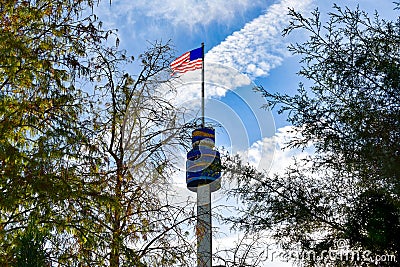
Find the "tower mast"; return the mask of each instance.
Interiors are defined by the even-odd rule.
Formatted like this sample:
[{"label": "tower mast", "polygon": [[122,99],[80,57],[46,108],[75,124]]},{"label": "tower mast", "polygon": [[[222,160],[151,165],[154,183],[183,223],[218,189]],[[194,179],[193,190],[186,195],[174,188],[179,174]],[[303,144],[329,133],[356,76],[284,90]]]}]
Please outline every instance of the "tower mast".
[{"label": "tower mast", "polygon": [[197,193],[197,223],[196,227],[197,243],[197,267],[212,267],[212,231],[211,208],[211,193],[218,190],[220,187],[221,168],[220,153],[215,148],[215,129],[205,126],[205,116],[204,112],[205,108],[204,61],[204,43],[202,43],[202,58],[201,113],[201,127],[192,131],[192,149],[187,153],[186,172],[186,181],[188,189]]}]

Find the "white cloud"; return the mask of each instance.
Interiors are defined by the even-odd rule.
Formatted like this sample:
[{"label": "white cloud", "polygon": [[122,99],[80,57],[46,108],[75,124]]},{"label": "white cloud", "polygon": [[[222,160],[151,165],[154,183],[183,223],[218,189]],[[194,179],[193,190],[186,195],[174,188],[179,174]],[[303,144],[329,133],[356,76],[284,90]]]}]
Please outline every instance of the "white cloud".
[{"label": "white cloud", "polygon": [[185,24],[191,26],[198,24],[206,25],[213,21],[228,20],[232,19],[239,11],[246,9],[260,1],[243,0],[237,1],[213,0],[198,1],[184,0],[155,0],[151,1],[142,2],[136,5],[139,9],[143,10],[148,16],[159,17],[166,19],[177,25]]},{"label": "white cloud", "polygon": [[278,3],[270,6],[267,12],[247,24],[240,30],[227,37],[224,41],[210,50],[206,56],[207,60],[220,63],[237,69],[241,72],[248,74],[253,78],[258,77],[267,76],[270,70],[280,65],[285,57],[289,56],[287,49],[287,43],[281,35],[281,32],[286,25],[289,19],[287,15],[288,11],[288,7],[292,7],[299,11],[308,11],[313,0],[305,0],[301,1],[295,0],[283,0]]},{"label": "white cloud", "polygon": [[285,149],[289,141],[296,136],[297,132],[296,128],[293,126],[285,126],[277,130],[274,136],[270,137],[266,137],[253,143],[248,150],[239,152],[242,158],[257,169],[273,173],[278,173],[284,171],[284,169],[294,162],[293,157],[300,159],[309,156],[312,152],[311,148],[303,151],[299,149]]},{"label": "white cloud", "polygon": [[130,24],[131,25],[139,19],[143,19],[143,16],[156,20],[165,20],[175,26],[192,28],[197,25],[207,25],[213,22],[223,22],[225,23],[234,19],[239,14],[253,7],[264,4],[262,0],[238,0],[234,1],[216,0],[205,0],[201,1],[193,0],[160,0],[142,1],[120,0],[113,0],[112,5],[115,12],[108,14],[114,17],[123,15]]}]

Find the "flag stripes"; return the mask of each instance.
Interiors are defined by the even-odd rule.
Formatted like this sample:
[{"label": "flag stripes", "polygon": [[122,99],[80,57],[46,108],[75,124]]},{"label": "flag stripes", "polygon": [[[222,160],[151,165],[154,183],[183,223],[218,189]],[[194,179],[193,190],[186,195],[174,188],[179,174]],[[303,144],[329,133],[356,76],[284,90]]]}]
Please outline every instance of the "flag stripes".
[{"label": "flag stripes", "polygon": [[173,72],[172,75],[176,73],[185,73],[185,72],[203,68],[202,67],[202,57],[198,57],[198,51],[196,51],[200,49],[196,49],[185,53],[173,61],[170,65],[171,68]]}]

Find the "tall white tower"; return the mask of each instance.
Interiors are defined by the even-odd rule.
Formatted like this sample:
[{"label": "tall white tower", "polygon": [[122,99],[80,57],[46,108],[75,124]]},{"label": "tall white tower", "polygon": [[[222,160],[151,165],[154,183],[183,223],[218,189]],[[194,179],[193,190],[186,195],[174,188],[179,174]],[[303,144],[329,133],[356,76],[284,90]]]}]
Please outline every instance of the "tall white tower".
[{"label": "tall white tower", "polygon": [[187,153],[186,174],[186,181],[188,189],[197,193],[197,224],[196,228],[197,244],[197,267],[212,267],[212,232],[211,209],[211,193],[218,190],[221,184],[220,178],[221,176],[221,168],[220,153],[215,150],[215,130],[212,128],[203,127],[197,129],[192,132],[192,149]]}]

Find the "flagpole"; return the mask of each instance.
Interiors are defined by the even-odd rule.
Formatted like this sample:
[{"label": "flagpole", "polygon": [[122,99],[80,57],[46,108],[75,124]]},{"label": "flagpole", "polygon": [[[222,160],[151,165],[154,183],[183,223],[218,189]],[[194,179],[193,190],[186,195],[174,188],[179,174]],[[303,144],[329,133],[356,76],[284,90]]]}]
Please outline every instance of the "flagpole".
[{"label": "flagpole", "polygon": [[[197,231],[199,232],[197,238],[197,267],[212,267],[212,232],[211,209],[211,188],[210,184],[206,184],[197,186]],[[204,42],[201,43],[202,53],[202,108],[201,106],[202,112],[202,128],[206,127],[205,126],[205,94],[204,71]]]},{"label": "flagpole", "polygon": [[201,107],[202,111],[201,109],[202,115],[201,113],[202,125],[203,129],[205,126],[205,99],[204,76],[204,42],[201,43],[202,53],[202,89],[201,87],[202,92],[201,93],[202,97],[201,102],[202,100]]}]

